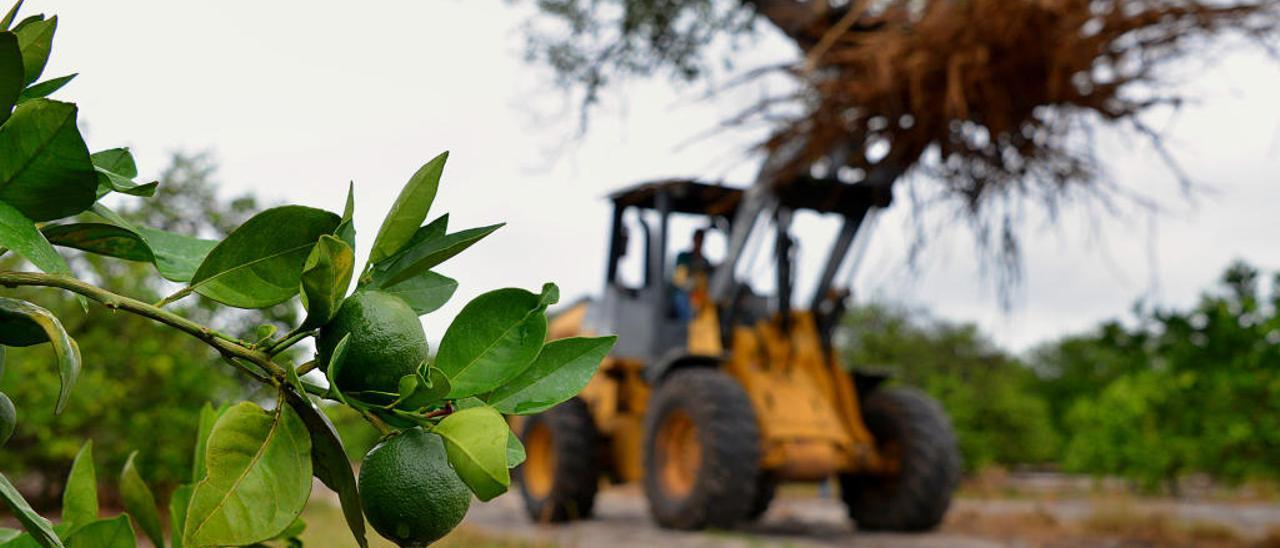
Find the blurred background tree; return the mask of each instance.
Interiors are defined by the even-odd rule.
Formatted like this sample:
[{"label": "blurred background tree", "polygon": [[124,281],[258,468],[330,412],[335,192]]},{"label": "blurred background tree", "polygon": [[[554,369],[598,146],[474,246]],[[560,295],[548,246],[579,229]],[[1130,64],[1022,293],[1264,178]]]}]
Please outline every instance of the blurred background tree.
[{"label": "blurred background tree", "polygon": [[870,304],[851,311],[844,322],[838,339],[846,364],[888,370],[896,381],[918,387],[938,399],[947,411],[957,433],[966,468],[971,471],[994,465],[1038,464],[1056,460],[1061,443],[1047,402],[1037,391],[1037,380],[1033,372],[1016,358],[998,348],[972,324],[955,324],[931,318],[923,311],[880,304]]},{"label": "blurred background tree", "polygon": [[[67,293],[36,289],[13,289],[9,294],[41,304],[61,317],[93,367],[84,367],[71,403],[60,417],[51,414],[60,381],[48,345],[9,349],[0,389],[11,396],[20,411],[17,432],[0,456],[0,470],[33,479],[23,484],[44,488],[31,496],[46,503],[57,498],[74,455],[85,438],[94,440],[99,479],[112,484],[131,449],[139,449],[138,465],[147,479],[161,486],[160,492],[188,478],[194,442],[190,434],[196,427],[201,401],[221,402],[252,386],[223,365],[208,346],[184,334],[133,315],[117,314],[93,305],[86,315]],[[132,201],[125,197],[117,204],[122,215],[137,223],[161,229],[220,238],[261,208],[252,196],[244,195],[227,200],[219,197],[214,177],[217,166],[207,154],[178,153],[173,154],[154,199]],[[148,302],[155,301],[175,288],[155,275],[150,265],[101,259],[90,254],[65,253],[80,278]],[[297,314],[290,304],[263,311],[234,311],[214,317],[215,307],[194,298],[172,305],[184,315],[248,337],[259,324],[277,322],[286,326]],[[16,270],[18,259],[10,254],[0,258],[3,268]]]},{"label": "blurred background tree", "polygon": [[1050,465],[1071,472],[1126,478],[1141,490],[1179,493],[1179,481],[1190,474],[1203,474],[1229,485],[1248,480],[1280,480],[1280,376],[1280,275],[1265,285],[1258,269],[1240,262],[1227,268],[1218,284],[1186,310],[1134,308],[1133,318],[1103,322],[1091,331],[1041,345],[1020,359],[998,348],[973,325],[949,323],[931,318],[923,311],[880,304],[862,306],[848,314],[837,342],[848,365],[890,369],[895,381],[919,387],[939,399],[952,418],[970,472],[988,466]]}]

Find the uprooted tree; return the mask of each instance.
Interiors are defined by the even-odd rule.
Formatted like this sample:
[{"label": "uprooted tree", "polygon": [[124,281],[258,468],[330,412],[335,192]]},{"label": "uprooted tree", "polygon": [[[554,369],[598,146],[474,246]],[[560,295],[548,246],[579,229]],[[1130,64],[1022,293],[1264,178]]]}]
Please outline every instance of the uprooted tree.
[{"label": "uprooted tree", "polygon": [[[62,412],[82,368],[81,350],[57,316],[32,302],[6,295],[5,288],[49,288],[75,293],[86,315],[135,314],[189,335],[211,347],[234,370],[270,389],[276,403],[267,409],[250,400],[215,409],[204,403],[190,480],[169,497],[170,538],[164,536],[154,496],[130,456],[119,478],[125,514],[100,518],[91,444],[86,443],[74,461],[64,492],[61,520],[56,526],[35,512],[9,480],[0,474],[0,496],[27,532],[0,528],[0,542],[44,546],[135,546],[135,525],[158,546],[225,546],[293,539],[305,526],[298,518],[308,500],[314,476],[336,491],[354,538],[365,546],[365,518],[380,534],[404,546],[424,546],[444,536],[463,519],[473,495],[487,501],[507,491],[510,469],[524,460],[524,451],[502,415],[538,413],[572,397],[585,385],[613,344],[613,337],[563,339],[547,342],[546,309],[558,300],[557,287],[547,283],[538,294],[514,287],[484,293],[463,307],[431,356],[419,316],[439,309],[453,294],[458,282],[432,270],[502,226],[498,225],[449,232],[447,213],[425,224],[448,156],[441,153],[411,176],[373,239],[366,267],[355,270],[354,196],[350,190],[342,214],[293,204],[259,212],[218,242],[144,226],[117,213],[103,199],[114,195],[144,199],[155,193],[157,182],[137,183],[138,169],[127,148],[91,152],[77,126],[77,105],[48,98],[76,75],[40,80],[52,48],[58,18],[39,15],[16,19],[21,2],[0,19],[0,253],[13,253],[40,271],[0,270],[0,375],[6,348],[48,344],[56,355],[61,385],[54,412]],[[105,257],[153,265],[160,276],[181,288],[153,304],[78,279],[56,246]],[[306,313],[301,324],[281,335],[271,324],[246,333],[226,333],[183,316],[166,306],[194,295],[230,308],[261,309],[300,299]],[[357,481],[335,428],[316,407],[316,400],[329,400],[354,408],[383,434],[382,442],[367,453]],[[11,400],[0,393],[0,444],[22,424]],[[288,363],[286,350],[314,336],[318,357],[303,364]],[[313,370],[323,371],[327,387],[301,378]],[[89,352],[130,352],[129,348],[85,348]]]},{"label": "uprooted tree", "polygon": [[942,204],[970,223],[981,246],[996,252],[1007,275],[1018,272],[1017,200],[1029,198],[1052,212],[1075,196],[1111,204],[1120,196],[1150,207],[1141,190],[1122,188],[1108,180],[1094,148],[1091,128],[1112,124],[1148,136],[1184,185],[1190,183],[1144,117],[1163,108],[1175,108],[1185,99],[1162,71],[1172,63],[1204,54],[1230,36],[1274,50],[1280,18],[1280,4],[1274,0],[617,0],[533,0],[541,14],[529,22],[530,58],[553,67],[560,84],[581,91],[589,107],[614,80],[659,74],[690,81],[706,75],[722,60],[742,64],[744,41],[764,22],[796,45],[796,60],[779,66],[748,67],[731,82],[737,84],[780,73],[790,80],[789,90],[759,101],[725,123],[768,125],[773,133],[762,145],[769,155],[757,184],[781,184],[816,167],[853,182],[889,185],[906,174],[924,180],[919,205]]}]

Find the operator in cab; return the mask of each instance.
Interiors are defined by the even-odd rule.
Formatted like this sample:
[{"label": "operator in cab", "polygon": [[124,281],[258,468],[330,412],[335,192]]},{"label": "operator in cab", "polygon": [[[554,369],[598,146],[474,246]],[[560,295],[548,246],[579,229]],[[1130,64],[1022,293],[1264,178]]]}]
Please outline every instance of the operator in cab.
[{"label": "operator in cab", "polygon": [[693,318],[695,308],[705,296],[707,280],[713,267],[703,254],[703,246],[707,230],[703,227],[694,231],[689,249],[677,254],[671,279],[673,288],[673,306],[675,315],[678,319],[689,320]]}]

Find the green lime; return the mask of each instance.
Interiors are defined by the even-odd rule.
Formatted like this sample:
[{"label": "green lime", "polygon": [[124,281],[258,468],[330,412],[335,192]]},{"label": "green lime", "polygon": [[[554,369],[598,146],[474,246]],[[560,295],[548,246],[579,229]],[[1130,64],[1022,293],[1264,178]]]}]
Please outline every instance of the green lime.
[{"label": "green lime", "polygon": [[10,438],[15,431],[17,419],[16,412],[16,408],[8,396],[0,391],[0,445],[5,444]]},{"label": "green lime", "polygon": [[398,297],[378,291],[358,291],[344,301],[335,317],[320,329],[317,342],[320,366],[327,371],[329,359],[339,342],[350,334],[344,359],[336,381],[344,392],[376,391],[397,393],[399,380],[405,375],[412,373],[429,356],[428,344],[418,316],[408,304]]},{"label": "green lime", "polygon": [[471,493],[447,462],[446,451],[441,437],[419,427],[403,431],[375,446],[363,459],[359,476],[359,486],[364,512],[369,522],[379,534],[403,546],[425,546],[445,536],[463,520],[471,501]]}]

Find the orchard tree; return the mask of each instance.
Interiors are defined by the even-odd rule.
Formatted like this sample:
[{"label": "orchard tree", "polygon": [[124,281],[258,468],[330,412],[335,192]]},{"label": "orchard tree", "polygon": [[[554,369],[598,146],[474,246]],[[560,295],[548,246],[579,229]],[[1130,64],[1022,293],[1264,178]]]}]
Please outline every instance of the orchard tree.
[{"label": "orchard tree", "polygon": [[[46,288],[71,292],[88,316],[133,314],[186,334],[210,347],[233,370],[268,390],[275,405],[265,408],[251,400],[201,411],[191,477],[170,499],[171,538],[164,538],[154,497],[130,457],[120,476],[125,515],[101,518],[91,444],[79,450],[65,486],[60,524],[55,525],[35,512],[8,479],[0,474],[0,496],[27,531],[0,531],[9,542],[56,546],[135,546],[134,523],[157,547],[246,545],[295,537],[304,525],[297,519],[309,498],[313,475],[337,492],[352,535],[365,546],[365,518],[379,533],[403,546],[424,546],[444,536],[462,520],[473,495],[487,501],[507,491],[510,468],[523,461],[524,451],[502,415],[537,413],[566,400],[582,389],[612,344],[612,338],[547,341],[546,309],[558,300],[558,289],[547,283],[538,293],[511,288],[484,293],[463,307],[432,356],[418,316],[435,311],[451,297],[458,283],[431,270],[499,228],[502,224],[450,232],[446,213],[425,224],[448,156],[437,156],[412,175],[372,240],[367,265],[355,269],[354,193],[350,191],[341,213],[288,204],[254,214],[219,241],[128,220],[101,200],[111,194],[145,198],[156,194],[157,182],[136,182],[138,170],[128,149],[114,148],[91,153],[78,129],[76,105],[47,98],[75,75],[43,79],[58,19],[39,15],[18,19],[19,2],[0,22],[0,248],[24,259],[38,271],[0,270],[0,288]],[[56,357],[60,386],[52,412],[63,413],[82,371],[81,349],[58,316],[31,301],[0,293],[0,368],[6,347],[49,346]],[[77,278],[57,247],[150,266],[182,289],[152,303]],[[299,298],[307,313],[299,324],[282,334],[270,323],[249,334],[229,333],[181,314],[175,303],[196,295],[225,307],[260,310]],[[315,399],[334,400],[354,409],[383,434],[381,442],[366,454],[358,482],[332,423],[316,408]],[[8,396],[0,396],[0,444],[22,423]],[[287,351],[312,336],[318,341],[316,360],[290,364]],[[314,369],[325,373],[327,387],[300,378]],[[131,352],[128,347],[106,346],[88,352]]]},{"label": "orchard tree", "polygon": [[[1028,205],[1041,205],[1050,215],[1077,201],[1109,208],[1129,204],[1152,207],[1143,190],[1120,187],[1108,179],[1094,144],[1093,128],[1112,125],[1151,139],[1182,184],[1191,185],[1146,119],[1148,114],[1179,106],[1185,98],[1161,69],[1212,50],[1222,37],[1242,37],[1275,52],[1280,2],[1265,0],[532,0],[539,13],[529,23],[529,57],[552,68],[559,83],[580,93],[588,109],[605,88],[630,78],[660,75],[687,82],[706,78],[719,64],[744,65],[750,57],[751,35],[768,31],[794,44],[794,59],[779,66],[745,66],[731,79],[731,85],[780,74],[790,83],[725,122],[772,127],[772,135],[760,146],[769,154],[755,183],[761,186],[784,185],[803,173],[835,175],[847,181],[887,187],[906,175],[919,180],[911,195],[917,207],[940,207],[953,213],[945,222],[968,221],[982,248],[995,252],[1003,275],[1018,275],[1018,221]],[[738,213],[748,220],[757,213],[747,206]],[[943,228],[925,226],[919,238]]]}]

